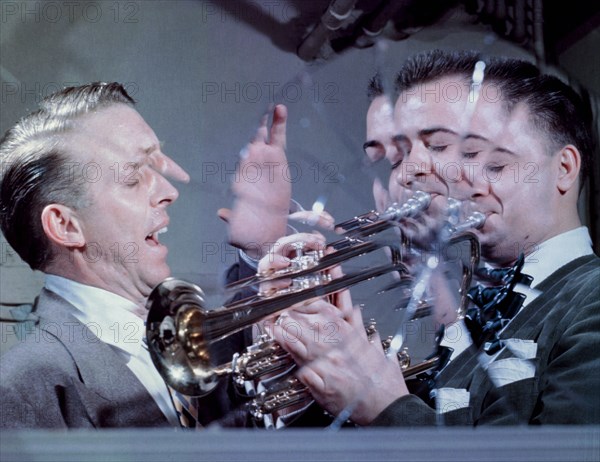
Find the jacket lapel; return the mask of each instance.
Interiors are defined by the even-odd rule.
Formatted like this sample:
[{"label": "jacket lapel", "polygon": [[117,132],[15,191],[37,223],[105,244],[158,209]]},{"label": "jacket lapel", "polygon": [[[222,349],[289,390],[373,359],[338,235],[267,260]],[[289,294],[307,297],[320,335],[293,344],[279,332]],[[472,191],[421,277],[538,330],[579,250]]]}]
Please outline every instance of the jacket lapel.
[{"label": "jacket lapel", "polygon": [[82,405],[86,407],[91,420],[97,427],[114,426],[147,426],[168,425],[168,421],[144,386],[127,366],[124,354],[99,340],[88,327],[79,322],[69,311],[74,308],[61,297],[44,289],[40,295],[37,305],[36,313],[40,319],[40,328],[63,344],[73,359],[80,377],[73,379],[74,386],[79,392]]}]

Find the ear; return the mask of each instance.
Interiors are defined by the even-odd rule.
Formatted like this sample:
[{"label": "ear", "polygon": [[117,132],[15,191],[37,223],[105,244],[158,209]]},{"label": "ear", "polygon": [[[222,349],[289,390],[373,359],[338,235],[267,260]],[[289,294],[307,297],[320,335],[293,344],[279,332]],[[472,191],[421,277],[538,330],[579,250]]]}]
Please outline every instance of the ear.
[{"label": "ear", "polygon": [[79,219],[74,210],[69,207],[59,204],[49,204],[43,210],[41,216],[44,231],[49,240],[60,247],[71,248],[80,248],[84,246],[86,241],[83,232]]},{"label": "ear", "polygon": [[567,145],[558,153],[559,159],[558,169],[559,168],[557,187],[561,193],[565,193],[572,189],[573,187],[578,188],[578,178],[581,166],[581,155],[576,147],[572,145]]}]

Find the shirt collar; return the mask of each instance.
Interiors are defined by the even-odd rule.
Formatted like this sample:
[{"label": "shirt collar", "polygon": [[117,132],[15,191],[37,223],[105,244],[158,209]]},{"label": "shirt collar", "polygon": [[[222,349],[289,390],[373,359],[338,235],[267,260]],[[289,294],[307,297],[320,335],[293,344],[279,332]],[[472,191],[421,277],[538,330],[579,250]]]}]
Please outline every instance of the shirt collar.
[{"label": "shirt collar", "polygon": [[536,286],[561,267],[580,257],[592,254],[592,242],[587,228],[583,226],[558,235],[539,244],[526,258],[522,272],[533,277],[532,287]]},{"label": "shirt collar", "polygon": [[99,288],[87,285],[55,275],[47,274],[45,280],[45,288],[57,294],[73,305],[72,315],[80,322],[88,327],[92,333],[102,341],[132,355],[137,355],[142,347],[145,336],[145,321],[134,313],[139,312],[139,306],[121,296]]}]

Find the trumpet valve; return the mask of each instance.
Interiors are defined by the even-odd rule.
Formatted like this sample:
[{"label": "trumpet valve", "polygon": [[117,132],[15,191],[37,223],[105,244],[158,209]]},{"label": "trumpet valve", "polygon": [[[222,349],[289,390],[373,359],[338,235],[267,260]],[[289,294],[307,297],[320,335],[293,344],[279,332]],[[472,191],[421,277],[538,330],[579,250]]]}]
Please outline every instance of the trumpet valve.
[{"label": "trumpet valve", "polygon": [[377,332],[377,328],[375,319],[371,318],[367,324],[366,323],[365,330],[367,335],[367,339],[368,338],[370,342],[372,338]]},{"label": "trumpet valve", "polygon": [[294,364],[290,355],[277,343],[267,335],[261,335],[257,341],[246,349],[246,351],[237,358],[233,372],[235,383],[241,386],[247,381],[256,379],[265,375],[287,369]]},{"label": "trumpet valve", "polygon": [[311,288],[320,286],[333,280],[332,279],[331,275],[327,273],[316,273],[318,274],[313,274],[296,278],[293,279],[291,289],[293,291],[298,291]]},{"label": "trumpet valve", "polygon": [[[403,371],[407,369],[411,364],[411,360],[409,352],[407,347],[404,347],[403,349],[397,352],[397,357],[398,363],[400,367]],[[385,353],[387,357],[387,355],[392,343],[393,338],[391,335],[381,342]]]},{"label": "trumpet valve", "polygon": [[320,250],[308,251],[310,252],[301,253],[291,260],[291,264],[290,266],[292,271],[297,271],[297,272],[305,270],[310,269],[316,266],[324,255],[324,251]]},{"label": "trumpet valve", "polygon": [[[291,290],[296,291],[319,286],[331,281],[332,279],[330,274],[326,272],[317,272],[294,278],[292,281]],[[316,250],[314,251],[307,252],[293,259],[292,260],[292,264],[293,272],[298,272],[308,270],[316,266],[324,255],[323,250]]]},{"label": "trumpet valve", "polygon": [[412,217],[428,208],[431,202],[431,195],[421,191],[417,191],[412,197],[402,204],[393,204],[381,215],[381,219],[386,220],[397,221],[403,218]]},{"label": "trumpet valve", "polygon": [[[275,272],[278,277],[289,275],[291,279],[290,285],[283,289],[270,288],[259,292],[258,296],[262,298],[271,298],[312,288],[317,287],[332,281],[331,275],[327,272],[306,272],[318,265],[324,253],[321,249],[304,253],[292,259],[289,267]],[[301,273],[303,274],[295,277],[293,275]]]},{"label": "trumpet valve", "polygon": [[399,363],[401,370],[406,370],[411,364],[411,358],[409,354],[407,346],[400,351],[397,354],[398,363]]},{"label": "trumpet valve", "polygon": [[307,387],[294,376],[290,374],[285,379],[262,392],[253,400],[250,406],[250,412],[252,416],[260,421],[266,415],[288,407],[300,404],[307,404],[313,401],[312,397]]}]

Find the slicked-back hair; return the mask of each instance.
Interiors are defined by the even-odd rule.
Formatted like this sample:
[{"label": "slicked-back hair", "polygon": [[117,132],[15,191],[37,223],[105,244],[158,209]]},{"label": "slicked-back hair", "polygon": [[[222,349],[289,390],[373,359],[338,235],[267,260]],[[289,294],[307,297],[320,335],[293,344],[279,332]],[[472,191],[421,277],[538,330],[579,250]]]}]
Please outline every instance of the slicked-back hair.
[{"label": "slicked-back hair", "polygon": [[8,242],[31,268],[43,270],[52,258],[52,249],[42,227],[41,216],[44,207],[50,204],[61,204],[77,210],[90,205],[86,184],[81,176],[72,174],[73,161],[67,153],[63,136],[71,130],[75,119],[95,109],[115,104],[135,105],[134,101],[119,83],[96,83],[66,88],[47,97],[40,104],[40,108],[22,119],[6,132],[0,143],[0,226]]},{"label": "slicked-back hair", "polygon": [[451,76],[456,76],[462,79],[467,86],[471,83],[474,70],[478,60],[486,63],[483,83],[495,85],[500,100],[509,113],[519,103],[527,105],[532,126],[548,139],[548,152],[552,153],[571,143],[579,150],[582,160],[580,175],[580,189],[589,173],[592,155],[595,149],[592,127],[592,113],[589,102],[577,94],[573,89],[556,77],[542,74],[536,66],[524,60],[500,57],[482,57],[478,52],[472,51],[449,52],[438,50],[415,55],[408,59],[397,74],[395,85],[398,93],[404,92],[416,86]]},{"label": "slicked-back hair", "polygon": [[369,101],[371,102],[378,97],[384,95],[384,88],[382,79],[381,75],[378,71],[370,80],[367,89],[367,96]]}]

